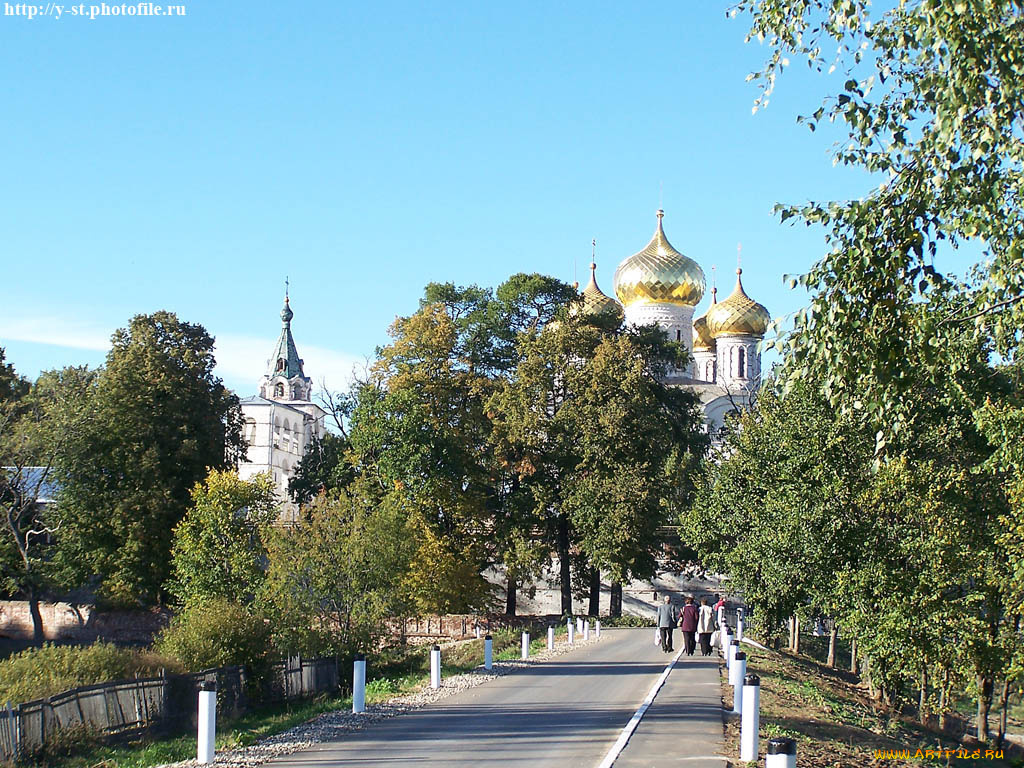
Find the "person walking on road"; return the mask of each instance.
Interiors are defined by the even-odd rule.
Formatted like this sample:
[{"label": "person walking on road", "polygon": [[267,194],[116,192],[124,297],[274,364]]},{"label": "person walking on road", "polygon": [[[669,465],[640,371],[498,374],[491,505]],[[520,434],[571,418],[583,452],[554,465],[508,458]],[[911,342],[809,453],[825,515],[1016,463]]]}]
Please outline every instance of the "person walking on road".
[{"label": "person walking on road", "polygon": [[673,651],[672,631],[676,624],[676,610],[671,604],[671,598],[667,594],[664,599],[664,603],[658,606],[657,613],[657,620],[661,638],[661,646],[664,652],[669,652]]},{"label": "person walking on road", "polygon": [[681,616],[680,626],[684,641],[684,647],[686,655],[692,656],[695,649],[695,634],[697,630],[698,622],[698,610],[695,604],[693,596],[687,596]]},{"label": "person walking on road", "polygon": [[721,630],[724,622],[724,612],[726,604],[725,597],[717,594],[715,596],[716,601],[713,607],[713,609],[716,619],[718,629]]},{"label": "person walking on road", "polygon": [[714,627],[714,611],[708,604],[707,598],[702,598],[698,616],[697,629],[697,633],[700,644],[702,656],[709,656],[711,653],[711,638]]}]

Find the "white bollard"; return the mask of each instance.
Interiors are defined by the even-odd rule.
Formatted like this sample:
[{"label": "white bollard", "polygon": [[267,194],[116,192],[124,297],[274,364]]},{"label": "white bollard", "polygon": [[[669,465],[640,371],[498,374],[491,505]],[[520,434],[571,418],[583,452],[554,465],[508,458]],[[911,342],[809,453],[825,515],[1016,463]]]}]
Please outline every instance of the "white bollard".
[{"label": "white bollard", "polygon": [[744,634],[745,621],[744,616],[744,610],[741,608],[737,608],[737,616],[736,639],[742,641]]},{"label": "white bollard", "polygon": [[521,639],[521,658],[525,660],[529,658],[530,635],[528,631],[523,631]]},{"label": "white bollard", "polygon": [[441,651],[439,645],[434,645],[431,654],[431,688],[438,689],[441,687]]},{"label": "white bollard", "polygon": [[547,646],[548,650],[553,650],[555,643],[555,630],[554,626],[549,626],[547,632]]},{"label": "white bollard", "polygon": [[571,619],[567,622],[568,638],[568,642],[570,645],[574,644],[575,632],[575,626]]},{"label": "white bollard", "polygon": [[729,672],[729,678],[731,681],[731,675],[735,660],[735,655],[738,650],[739,652],[739,641],[731,638],[727,653],[727,668]]},{"label": "white bollard", "polygon": [[736,714],[742,714],[743,708],[743,699],[742,695],[743,683],[746,673],[746,654],[741,651],[737,651],[734,656],[733,665],[730,676],[730,682],[733,686],[733,712]]},{"label": "white bollard", "polygon": [[215,748],[216,718],[216,683],[212,681],[205,681],[201,684],[198,699],[197,763],[207,764],[214,762]]},{"label": "white bollard", "polygon": [[774,738],[768,741],[766,753],[765,768],[796,768],[796,742],[788,738]]},{"label": "white bollard", "polygon": [[601,623],[598,618],[595,622],[595,635],[597,639],[600,639],[601,633]]},{"label": "white bollard", "polygon": [[577,616],[576,623],[576,629],[577,633],[582,634],[583,632],[583,619]]},{"label": "white bollard", "polygon": [[589,619],[584,621],[583,628],[583,641],[589,641],[590,637],[590,623]]},{"label": "white bollard", "polygon": [[481,635],[481,630],[479,624],[475,624],[475,635],[476,639],[480,639]]},{"label": "white bollard", "polygon": [[493,665],[492,636],[488,633],[485,637],[484,646],[484,666],[486,670],[491,671]]},{"label": "white bollard", "polygon": [[364,654],[357,654],[354,661],[353,672],[353,682],[352,713],[365,713],[366,662]]},{"label": "white bollard", "polygon": [[742,708],[740,760],[747,762],[757,761],[759,748],[759,676],[750,674],[745,676],[742,688]]},{"label": "white bollard", "polygon": [[724,614],[724,607],[719,607],[717,613],[717,617],[718,625],[720,629],[725,625]]}]

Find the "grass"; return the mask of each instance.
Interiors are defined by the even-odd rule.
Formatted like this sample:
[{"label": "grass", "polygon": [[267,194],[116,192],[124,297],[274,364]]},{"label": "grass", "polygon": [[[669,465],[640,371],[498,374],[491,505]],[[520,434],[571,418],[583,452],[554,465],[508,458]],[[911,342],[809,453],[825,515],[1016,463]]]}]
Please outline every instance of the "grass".
[{"label": "grass", "polygon": [[[69,743],[63,753],[35,759],[34,764],[46,768],[141,768],[193,758],[196,753],[196,739],[193,733],[167,738],[145,738],[131,743],[91,744],[84,738],[77,739],[78,743]],[[351,696],[324,696],[305,701],[267,705],[234,720],[217,724],[217,751],[247,746],[269,736],[282,732],[322,714],[351,707]],[[368,665],[367,703],[372,705],[421,689],[429,680],[429,653],[432,645],[388,649]],[[445,676],[472,671],[483,663],[484,641],[475,639],[444,645],[442,653],[442,668]],[[520,630],[499,630],[492,633],[494,661],[518,659],[521,652]],[[530,642],[531,655],[546,648],[546,631]],[[556,626],[556,637],[566,634],[566,625]]]},{"label": "grass", "polygon": [[[49,768],[147,768],[154,765],[194,758],[196,753],[196,736],[191,734],[161,739],[146,739],[133,742],[91,746],[74,754],[36,758],[35,764]],[[322,714],[351,706],[351,697],[324,696],[298,702],[276,704],[258,708],[235,720],[218,724],[216,745],[218,750],[250,745],[263,738],[286,730]]]},{"label": "grass", "polygon": [[[861,768],[887,765],[929,766],[964,765],[991,768],[1024,765],[1024,760],[1005,750],[1003,760],[988,760],[983,757],[986,748],[972,743],[970,751],[980,747],[982,758],[976,759],[917,758],[913,757],[917,750],[958,749],[958,743],[907,718],[875,709],[865,691],[854,676],[845,671],[829,669],[815,659],[772,650],[762,650],[745,646],[748,673],[756,673],[761,679],[760,706],[760,735],[762,756],[768,739],[782,736],[797,740],[799,765],[808,768]],[[726,755],[739,755],[739,716],[728,716],[725,745]],[[896,759],[876,756],[876,751],[909,751],[909,756]],[[723,699],[728,712],[732,706],[732,687],[723,683]]]}]

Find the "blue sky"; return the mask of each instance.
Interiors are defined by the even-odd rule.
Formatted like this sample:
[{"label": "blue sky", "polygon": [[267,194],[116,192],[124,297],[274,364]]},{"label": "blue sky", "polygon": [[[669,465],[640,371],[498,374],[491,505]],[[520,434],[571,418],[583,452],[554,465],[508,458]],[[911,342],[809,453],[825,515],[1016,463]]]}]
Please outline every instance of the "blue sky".
[{"label": "blue sky", "polygon": [[738,241],[743,243],[744,286],[777,317],[802,307],[805,297],[784,287],[782,274],[803,272],[823,251],[821,232],[780,224],[771,209],[775,202],[864,195],[871,180],[831,165],[829,131],[810,134],[794,117],[813,110],[836,79],[787,71],[767,109],[751,114],[758,88],[744,80],[767,52],[744,41],[746,18],[726,19],[725,6],[712,2],[585,3],[215,2],[186,2],[185,18],[0,18],[0,132],[6,144],[0,158],[0,252],[7,291],[0,312],[0,343],[17,369],[26,375],[68,364],[101,364],[110,334],[136,314],[165,309],[205,326],[218,340],[219,375],[242,396],[253,392],[279,330],[284,277],[290,278],[296,340],[308,374],[335,387],[382,342],[393,317],[411,313],[428,280],[495,286],[512,273],[538,271],[569,280],[584,273],[596,237],[599,284],[609,293],[616,264],[647,244],[661,197],[669,240],[709,271],[716,264],[723,293],[731,291]]}]

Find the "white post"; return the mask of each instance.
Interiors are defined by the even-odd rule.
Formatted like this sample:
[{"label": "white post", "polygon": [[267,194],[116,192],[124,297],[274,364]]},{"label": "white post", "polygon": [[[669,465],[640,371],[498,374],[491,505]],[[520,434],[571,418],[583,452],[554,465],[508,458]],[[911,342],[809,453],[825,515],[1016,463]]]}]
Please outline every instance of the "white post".
[{"label": "white post", "polygon": [[493,665],[492,636],[488,633],[485,637],[484,646],[484,666],[486,670],[491,671]]},{"label": "white post", "polygon": [[742,714],[743,708],[743,695],[742,697],[743,682],[746,675],[746,654],[741,651],[737,651],[734,655],[732,669],[730,675],[730,683],[734,686],[733,697],[733,712],[736,714]]},{"label": "white post", "polygon": [[745,675],[742,688],[742,700],[741,745],[740,760],[746,762],[757,761],[759,748],[759,677],[753,674]]},{"label": "white post", "polygon": [[354,661],[353,674],[353,685],[352,708],[352,713],[365,713],[366,662],[364,654],[357,654]]},{"label": "white post", "polygon": [[441,653],[439,645],[434,645],[431,654],[431,688],[438,689],[441,687]]},{"label": "white post", "polygon": [[597,639],[600,639],[601,633],[601,623],[599,619],[595,619],[595,635]]},{"label": "white post", "polygon": [[735,660],[735,655],[738,650],[739,652],[739,641],[731,638],[728,650],[727,665],[730,675],[730,681],[731,679],[731,675]]},{"label": "white post", "polygon": [[201,684],[198,699],[197,763],[207,764],[214,762],[216,723],[216,683],[212,681],[205,681]]},{"label": "white post", "polygon": [[522,633],[521,642],[521,658],[525,660],[529,658],[530,635],[529,632],[524,630]]},{"label": "white post", "polygon": [[479,623],[476,623],[475,628],[475,636],[478,640],[481,636],[481,632],[480,628]]},{"label": "white post", "polygon": [[575,626],[572,620],[570,618],[567,623],[568,637],[568,642],[570,645],[574,644],[575,632]]},{"label": "white post", "polygon": [[582,634],[583,632],[583,619],[577,616],[576,623],[576,632]]},{"label": "white post", "polygon": [[589,641],[590,637],[590,623],[589,619],[584,621],[583,630],[583,641]]},{"label": "white post", "polygon": [[547,632],[547,646],[548,650],[553,650],[555,642],[555,630],[554,626],[549,626]]},{"label": "white post", "polygon": [[765,768],[796,768],[796,742],[788,738],[772,738],[767,744]]},{"label": "white post", "polygon": [[741,608],[737,608],[737,618],[736,639],[742,641],[744,634],[744,628],[745,624],[744,619],[744,610]]},{"label": "white post", "polygon": [[717,613],[717,618],[720,631],[725,624],[724,617],[724,605],[723,607],[719,607]]}]

